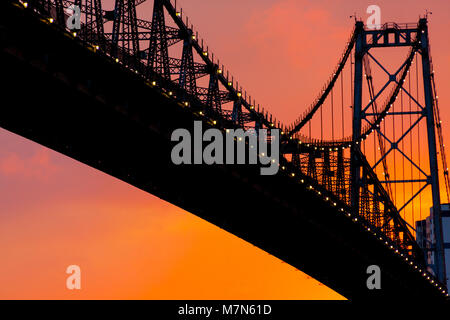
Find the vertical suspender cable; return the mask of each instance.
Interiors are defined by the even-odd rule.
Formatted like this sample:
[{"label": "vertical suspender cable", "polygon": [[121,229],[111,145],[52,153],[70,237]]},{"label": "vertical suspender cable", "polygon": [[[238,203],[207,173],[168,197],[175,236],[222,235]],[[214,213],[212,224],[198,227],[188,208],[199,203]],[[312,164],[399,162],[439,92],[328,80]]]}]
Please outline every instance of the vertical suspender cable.
[{"label": "vertical suspender cable", "polygon": [[[410,138],[410,159],[413,159],[413,131],[409,132]],[[409,126],[410,128],[412,124],[412,113],[411,115],[412,109],[412,101],[410,96],[409,98],[409,113],[410,111],[409,120],[410,123]],[[412,223],[414,226],[415,222],[414,201],[414,198],[411,203],[411,207]],[[414,195],[414,182],[411,182],[411,197],[415,196]],[[410,179],[414,181],[414,175],[413,166],[411,163],[411,175]],[[409,81],[408,88],[408,92],[411,92],[411,85]]]},{"label": "vertical suspender cable", "polygon": [[333,98],[334,100],[333,93],[334,95],[333,89],[332,87],[331,92],[331,110],[332,124],[331,122],[332,126],[332,139],[334,142],[334,103]]},{"label": "vertical suspender cable", "polygon": [[[416,73],[416,101],[420,102],[419,97],[419,77],[418,62],[418,58],[416,53],[416,61],[415,65]],[[421,221],[422,219],[422,193],[420,193],[419,196],[419,215]],[[420,154],[420,134],[418,134],[419,160],[419,168],[421,159]],[[420,129],[420,121],[418,124],[418,128]]]},{"label": "vertical suspender cable", "polygon": [[[392,118],[392,125],[393,135],[393,139],[394,143],[396,141],[395,122],[395,103],[393,103],[392,106],[392,110],[394,114],[391,118]],[[394,173],[394,182],[397,178],[396,163],[396,153],[394,149],[393,154]],[[394,183],[394,202],[396,206],[397,207],[398,207],[397,198],[397,183]]]},{"label": "vertical suspender cable", "polygon": [[342,138],[346,137],[345,136],[344,127],[344,87],[343,89],[344,81],[344,72],[341,72],[341,108],[341,118],[342,124],[341,122],[342,130]]}]

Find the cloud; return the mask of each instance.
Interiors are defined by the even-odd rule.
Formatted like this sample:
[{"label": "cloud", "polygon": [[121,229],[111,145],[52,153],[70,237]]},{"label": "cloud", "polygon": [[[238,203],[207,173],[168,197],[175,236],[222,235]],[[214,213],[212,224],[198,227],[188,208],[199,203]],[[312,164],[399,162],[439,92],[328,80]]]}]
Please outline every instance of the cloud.
[{"label": "cloud", "polygon": [[3,158],[0,158],[0,174],[7,176],[21,176],[27,178],[33,178],[43,180],[47,179],[59,170],[58,166],[57,166],[51,162],[50,151],[45,149],[39,148],[30,157],[21,157],[19,154],[12,152],[7,153]]},{"label": "cloud", "polygon": [[323,48],[327,47],[344,49],[346,39],[349,34],[348,27],[341,27],[333,22],[333,10],[327,5],[321,3],[306,1],[283,0],[275,3],[269,8],[259,12],[255,12],[250,19],[246,27],[251,42],[254,47],[261,48],[268,51],[272,51],[280,57],[280,63],[284,65],[288,65],[292,68],[305,69],[310,66],[312,61],[325,61],[326,65],[332,62],[337,63],[339,56],[339,52],[331,53]]}]

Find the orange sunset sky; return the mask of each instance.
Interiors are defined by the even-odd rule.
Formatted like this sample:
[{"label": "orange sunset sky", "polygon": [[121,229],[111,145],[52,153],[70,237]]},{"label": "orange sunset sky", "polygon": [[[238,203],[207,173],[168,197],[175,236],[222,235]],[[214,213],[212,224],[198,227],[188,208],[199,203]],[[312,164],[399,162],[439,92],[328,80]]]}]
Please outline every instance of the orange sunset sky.
[{"label": "orange sunset sky", "polygon": [[[0,128],[0,249],[2,260],[0,267],[0,299],[345,299],[340,295],[298,270],[248,243],[197,217],[136,188]],[[368,16],[365,9],[372,4],[380,5],[382,22],[417,22],[427,9],[433,12],[429,20],[430,35],[445,138],[450,139],[449,118],[450,86],[450,0],[417,1],[293,0],[179,0],[177,1],[213,52],[246,90],[284,123],[289,123],[305,110],[316,96],[335,66],[354,25],[349,16],[355,13],[365,21]],[[82,274],[82,290],[66,290],[66,267],[73,264],[80,265]],[[138,17],[151,20],[152,0],[138,7]]]}]

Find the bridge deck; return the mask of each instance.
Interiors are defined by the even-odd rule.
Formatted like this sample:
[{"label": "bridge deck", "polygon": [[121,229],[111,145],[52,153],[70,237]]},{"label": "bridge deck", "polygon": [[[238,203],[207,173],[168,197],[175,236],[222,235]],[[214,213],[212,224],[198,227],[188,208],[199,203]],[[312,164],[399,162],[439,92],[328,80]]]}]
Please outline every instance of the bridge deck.
[{"label": "bridge deck", "polygon": [[[174,128],[192,127],[195,116],[187,109],[147,85],[136,76],[104,56],[94,53],[50,25],[43,23],[23,10],[9,6],[2,1],[0,5],[0,73],[4,81],[1,89],[0,126],[100,170],[176,205],[234,234],[298,268],[350,299],[375,298],[442,298],[428,282],[359,226],[285,175],[260,176],[258,168],[239,166],[173,166],[170,160],[170,134]],[[366,268],[373,264],[380,265],[382,272],[382,290],[368,290],[366,286]]]}]

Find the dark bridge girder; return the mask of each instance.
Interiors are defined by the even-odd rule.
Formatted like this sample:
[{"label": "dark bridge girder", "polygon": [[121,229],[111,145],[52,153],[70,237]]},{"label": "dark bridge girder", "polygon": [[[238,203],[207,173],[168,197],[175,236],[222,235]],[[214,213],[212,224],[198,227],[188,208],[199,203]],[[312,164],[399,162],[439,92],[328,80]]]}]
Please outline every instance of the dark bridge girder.
[{"label": "dark bridge girder", "polygon": [[[272,176],[259,176],[259,168],[240,166],[176,166],[171,164],[170,153],[171,149],[170,134],[176,128],[191,128],[196,117],[188,108],[184,108],[157,90],[145,84],[137,75],[84,47],[48,24],[43,23],[25,11],[1,2],[0,7],[0,75],[7,80],[1,88],[0,126],[10,131],[57,151],[157,196],[186,210],[253,244],[312,276],[349,299],[371,299],[442,298],[434,287],[401,259],[367,232],[331,206],[284,174]],[[368,265],[379,265],[382,272],[382,290],[368,290],[366,284]]]}]

